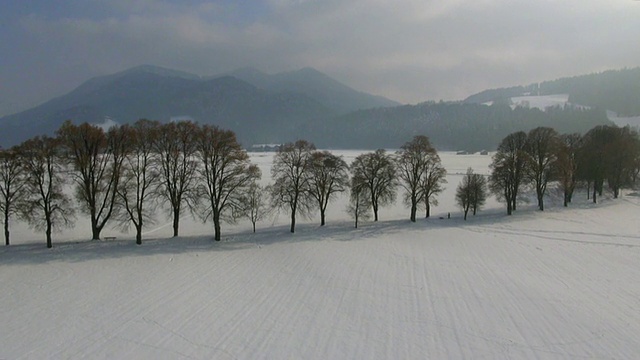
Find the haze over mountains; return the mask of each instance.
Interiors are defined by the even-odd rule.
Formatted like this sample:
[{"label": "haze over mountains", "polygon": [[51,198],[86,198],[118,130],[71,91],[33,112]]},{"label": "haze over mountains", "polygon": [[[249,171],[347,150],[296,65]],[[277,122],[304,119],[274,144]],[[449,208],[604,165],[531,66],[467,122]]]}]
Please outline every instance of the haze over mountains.
[{"label": "haze over mountains", "polygon": [[6,147],[38,134],[52,134],[67,118],[77,122],[102,123],[108,118],[120,123],[132,122],[140,118],[168,121],[175,119],[190,119],[203,123],[210,123],[235,130],[244,143],[280,142],[287,138],[295,137],[298,129],[314,119],[327,118],[362,108],[399,105],[394,101],[356,91],[315,70],[307,68],[298,71],[274,75],[268,75],[253,69],[241,69],[232,74],[208,78],[182,72],[147,65],[134,68],[115,74],[91,79],[68,94],[26,111],[0,119],[0,142]]},{"label": "haze over mountains", "polygon": [[[0,145],[7,147],[39,134],[53,134],[66,119],[97,124],[110,120],[120,123],[131,123],[142,117],[163,122],[188,119],[202,123],[209,123],[233,130],[245,146],[262,143],[281,143],[303,138],[313,141],[320,147],[347,148],[396,148],[416,134],[427,134],[439,149],[492,150],[504,135],[517,130],[526,130],[538,126],[551,126],[562,132],[583,132],[598,124],[609,123],[605,110],[613,110],[624,115],[640,115],[640,68],[619,70],[522,86],[484,91],[459,102],[426,102],[414,105],[402,105],[392,100],[357,91],[312,68],[270,75],[251,68],[243,68],[220,76],[204,77],[180,71],[145,65],[114,74],[91,79],[69,93],[28,110],[0,118]],[[569,104],[561,108],[543,109],[513,106],[511,97],[534,94],[569,94]]]}]

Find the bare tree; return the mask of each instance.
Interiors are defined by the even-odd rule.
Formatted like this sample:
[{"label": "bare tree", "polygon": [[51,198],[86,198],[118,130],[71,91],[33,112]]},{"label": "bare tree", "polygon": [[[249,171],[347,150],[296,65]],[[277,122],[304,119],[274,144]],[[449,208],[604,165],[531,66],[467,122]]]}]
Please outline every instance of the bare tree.
[{"label": "bare tree", "polygon": [[429,163],[434,162],[439,162],[439,158],[435,149],[431,144],[427,136],[420,135],[414,137],[411,141],[404,144],[399,151],[396,152],[397,158],[398,176],[400,180],[400,185],[405,189],[404,201],[410,208],[410,220],[415,223],[418,204],[423,202],[426,197],[424,184],[428,183],[427,174]]},{"label": "bare tree", "polygon": [[370,210],[371,206],[371,197],[368,192],[368,187],[364,179],[357,176],[352,176],[350,183],[350,195],[349,202],[347,206],[347,212],[355,219],[355,228],[358,228],[359,219],[369,219],[371,214]]},{"label": "bare tree", "polygon": [[311,154],[315,150],[315,146],[307,141],[303,140],[299,140],[294,143],[288,143],[281,146],[275,156],[271,171],[272,178],[274,182],[269,188],[271,196],[271,202],[275,208],[282,209],[287,209],[290,213],[291,219],[290,232],[295,233],[296,214],[307,215],[313,204],[313,197],[310,195],[309,190],[311,159]]},{"label": "bare tree", "polygon": [[525,149],[527,163],[525,167],[525,172],[529,181],[532,182],[536,190],[539,211],[544,211],[544,197],[549,181],[553,179],[559,144],[559,138],[557,133],[554,129],[547,127],[539,127],[528,131]]},{"label": "bare tree", "polygon": [[370,203],[373,210],[374,217],[374,221],[378,221],[378,207],[393,203],[396,197],[397,178],[395,165],[392,157],[386,153],[385,149],[379,149],[372,153],[368,153],[362,154],[355,158],[351,166],[351,171],[353,176],[366,184],[368,194],[371,198]]},{"label": "bare tree", "polygon": [[198,126],[191,122],[171,122],[160,126],[158,137],[154,143],[154,151],[157,155],[160,172],[160,178],[157,191],[161,198],[170,205],[170,210],[173,221],[173,236],[179,236],[179,224],[183,206],[193,211],[197,198],[196,193],[196,178],[198,163],[196,159],[197,143],[194,139],[200,130]]},{"label": "bare tree", "polygon": [[573,193],[576,187],[578,176],[578,155],[582,142],[582,136],[578,133],[571,134],[564,134],[559,137],[559,145],[557,149],[557,159],[555,167],[560,185],[563,192],[563,204],[566,208],[572,200]]},{"label": "bare tree", "polygon": [[246,198],[245,202],[246,208],[246,214],[252,224],[254,234],[256,231],[256,223],[264,219],[269,213],[269,209],[268,204],[264,196],[264,188],[255,182],[253,182],[249,187],[246,194]]},{"label": "bare tree", "polygon": [[118,134],[116,129],[110,131],[109,136],[100,128],[86,123],[75,125],[67,120],[56,133],[61,143],[64,162],[72,169],[71,178],[76,187],[76,196],[80,203],[82,210],[89,214],[91,223],[92,239],[100,239],[100,233],[111,217],[114,209],[123,156],[119,150],[120,146],[113,146],[118,137],[110,138]]},{"label": "bare tree", "polygon": [[628,126],[620,128],[617,128],[615,140],[607,146],[607,182],[610,189],[613,193],[614,198],[618,198],[621,189],[632,185],[638,157],[640,156],[640,140],[637,132]]},{"label": "bare tree", "polygon": [[142,228],[153,221],[152,215],[155,208],[153,190],[159,178],[159,171],[154,160],[153,150],[158,131],[159,123],[151,120],[141,119],[132,126],[125,125],[120,128],[125,132],[130,145],[129,151],[125,155],[122,170],[122,181],[117,190],[120,210],[119,216],[122,224],[133,224],[136,231],[136,244],[142,245]]},{"label": "bare tree", "polygon": [[472,168],[468,168],[467,172],[462,181],[458,186],[456,192],[456,200],[463,210],[464,214],[464,219],[466,221],[469,210],[472,210],[473,215],[476,215],[477,211],[483,206],[486,201],[487,196],[486,183],[486,179],[482,175],[474,173]]},{"label": "bare tree", "polygon": [[335,198],[336,194],[340,193],[346,190],[349,181],[348,166],[341,157],[334,155],[327,151],[314,151],[311,155],[310,160],[309,175],[309,194],[317,201],[320,212],[321,220],[321,226],[325,226],[325,216],[328,203]]},{"label": "bare tree", "polygon": [[65,180],[64,168],[60,160],[60,144],[58,139],[45,137],[36,137],[26,141],[17,147],[18,154],[23,161],[25,174],[25,188],[27,196],[21,207],[21,215],[38,231],[44,230],[48,248],[52,248],[52,231],[61,227],[72,224],[74,214],[70,199],[63,191]]},{"label": "bare tree", "polygon": [[429,219],[430,213],[431,205],[437,205],[438,203],[436,197],[439,194],[444,190],[444,184],[447,183],[446,176],[446,169],[442,166],[439,155],[435,154],[435,156],[431,156],[426,164],[425,173],[421,186],[424,196],[423,200],[425,211],[425,217]]},{"label": "bare tree", "polygon": [[25,191],[25,169],[23,165],[23,161],[19,156],[15,148],[10,149],[0,149],[0,211],[2,214],[2,220],[4,225],[5,245],[10,245],[10,222],[12,215],[19,215],[20,202],[24,201],[26,195]]},{"label": "bare tree", "polygon": [[210,218],[214,221],[214,240],[221,241],[221,221],[233,222],[244,214],[246,207],[244,201],[247,190],[261,175],[257,166],[250,164],[249,156],[237,140],[235,133],[229,130],[223,130],[215,126],[204,125],[197,138],[197,153],[201,163],[200,170],[201,185],[200,186],[201,192],[208,200],[203,215],[204,220]]},{"label": "bare tree", "polygon": [[580,153],[578,166],[580,177],[593,185],[593,202],[597,203],[597,196],[602,195],[605,179],[616,198],[621,188],[631,183],[636,166],[637,157],[640,152],[640,141],[636,132],[628,127],[620,128],[616,126],[602,125],[593,128],[585,134]]},{"label": "bare tree", "polygon": [[490,188],[498,197],[504,199],[507,205],[507,214],[511,215],[512,211],[516,210],[516,203],[518,196],[519,189],[524,180],[524,174],[526,163],[525,159],[526,133],[519,131],[506,136],[501,142],[490,166],[492,170],[490,178]]}]

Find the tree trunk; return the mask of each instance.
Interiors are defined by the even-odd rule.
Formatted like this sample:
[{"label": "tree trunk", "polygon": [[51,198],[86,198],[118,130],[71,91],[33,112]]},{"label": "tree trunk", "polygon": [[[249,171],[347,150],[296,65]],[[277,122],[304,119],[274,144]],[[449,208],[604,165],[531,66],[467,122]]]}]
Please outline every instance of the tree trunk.
[{"label": "tree trunk", "polygon": [[90,217],[91,217],[92,239],[93,240],[98,240],[100,239],[100,235],[101,229],[98,228],[98,222],[96,216],[95,208],[92,205]]},{"label": "tree trunk", "polygon": [[257,232],[256,231],[256,222],[254,221],[252,221],[253,229],[253,233]]},{"label": "tree trunk", "polygon": [[212,214],[214,225],[214,240],[217,241],[221,241],[221,231],[220,216],[219,212],[215,210],[215,207],[214,210]]},{"label": "tree trunk", "polygon": [[468,209],[469,211],[468,207],[464,209],[464,220],[466,221],[467,219]]},{"label": "tree trunk", "polygon": [[512,215],[512,211],[513,211],[511,204],[513,203],[511,201],[507,201],[507,215]]},{"label": "tree trunk", "polygon": [[416,218],[417,206],[416,202],[413,200],[412,200],[410,218],[411,222],[416,222]]},{"label": "tree trunk", "polygon": [[214,240],[217,241],[221,241],[221,229],[220,220],[218,219],[216,220],[214,220]]},{"label": "tree trunk", "polygon": [[291,207],[291,219],[290,232],[292,233],[296,232],[295,231],[296,214],[297,208],[298,194],[296,193],[293,203]]},{"label": "tree trunk", "polygon": [[378,220],[378,204],[376,198],[373,193],[373,191],[371,191],[371,203],[374,215],[374,222],[377,222]]},{"label": "tree trunk", "polygon": [[564,207],[568,207],[569,199],[568,201],[569,196],[567,191],[565,190],[564,194],[564,198],[563,205]]},{"label": "tree trunk", "polygon": [[173,216],[173,237],[177,237],[179,233],[179,226],[180,212],[178,208],[178,210],[174,209]]},{"label": "tree trunk", "polygon": [[596,186],[594,186],[593,191],[592,197],[593,203],[597,203],[597,191]]},{"label": "tree trunk", "polygon": [[142,243],[142,228],[141,224],[135,226],[136,228],[136,243],[137,245],[141,245]]},{"label": "tree trunk", "polygon": [[136,224],[136,244],[141,246],[142,242],[142,231],[143,223],[142,208],[140,207],[138,211],[138,220]]},{"label": "tree trunk", "polygon": [[377,205],[375,206],[373,206],[374,217],[374,221],[377,222],[378,220],[378,210]]},{"label": "tree trunk", "polygon": [[291,221],[290,232],[293,233],[295,232],[295,224],[296,220],[295,211],[292,211],[291,216]]},{"label": "tree trunk", "polygon": [[357,230],[358,226],[358,218],[360,205],[359,194],[357,194],[356,197],[355,214],[354,213],[355,223],[355,227]]},{"label": "tree trunk", "polygon": [[321,226],[324,226],[325,224],[325,209],[320,208],[322,209],[320,209],[321,221]]},{"label": "tree trunk", "polygon": [[50,220],[48,218],[47,221],[46,234],[47,248],[52,248],[52,236],[51,238],[52,230],[52,225]]},{"label": "tree trunk", "polygon": [[5,241],[5,245],[8,246],[10,245],[10,240],[9,221],[9,217],[8,212],[5,211],[4,227]]},{"label": "tree trunk", "polygon": [[94,221],[92,218],[92,240],[99,240],[100,238],[101,229],[97,227],[97,225],[93,223]]},{"label": "tree trunk", "polygon": [[540,211],[544,211],[544,205],[543,196],[542,194],[538,194],[537,198],[538,202],[538,207]]},{"label": "tree trunk", "polygon": [[425,213],[425,218],[429,218],[430,216],[430,203],[428,202],[426,202],[425,207],[426,208]]}]

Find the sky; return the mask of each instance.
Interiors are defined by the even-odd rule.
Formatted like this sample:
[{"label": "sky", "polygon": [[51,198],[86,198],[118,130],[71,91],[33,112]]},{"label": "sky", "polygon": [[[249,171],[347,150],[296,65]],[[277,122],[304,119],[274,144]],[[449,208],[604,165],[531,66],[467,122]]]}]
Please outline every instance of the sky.
[{"label": "sky", "polygon": [[92,77],[110,74],[143,64],[151,64],[206,76],[224,73],[242,67],[254,67],[270,74],[312,67],[355,89],[386,97],[404,103],[416,103],[428,100],[459,100],[484,89],[526,84],[606,70],[640,66],[640,1],[634,0],[326,0],[203,1],[192,0],[20,0],[0,3],[0,115],[28,108],[70,91]]}]

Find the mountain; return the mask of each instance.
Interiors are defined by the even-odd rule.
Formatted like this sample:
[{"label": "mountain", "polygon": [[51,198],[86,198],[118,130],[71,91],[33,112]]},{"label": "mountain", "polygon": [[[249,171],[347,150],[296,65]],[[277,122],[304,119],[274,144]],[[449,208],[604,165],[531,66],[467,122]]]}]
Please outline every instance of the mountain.
[{"label": "mountain", "polygon": [[464,102],[469,103],[480,103],[497,102],[510,103],[510,98],[527,95],[543,95],[568,94],[570,103],[613,111],[623,116],[640,116],[640,67],[630,69],[612,70],[591,74],[565,78],[522,86],[486,90],[468,97]]},{"label": "mountain", "polygon": [[397,106],[402,104],[380,96],[376,96],[355,90],[312,68],[307,67],[300,70],[269,75],[253,68],[241,68],[227,74],[252,84],[259,88],[272,91],[297,93],[304,94],[318,101],[325,106],[341,113],[347,113],[353,111],[372,108]]},{"label": "mountain", "polygon": [[[256,71],[253,80],[248,69],[236,71],[236,76],[204,77],[154,66],[145,65],[114,74],[91,79],[69,93],[31,109],[0,118],[0,144],[5,147],[13,145],[39,134],[53,134],[65,120],[70,119],[77,123],[86,122],[99,124],[109,118],[119,123],[130,123],[140,118],[168,121],[172,119],[190,119],[203,123],[210,123],[234,130],[244,144],[281,142],[296,139],[301,128],[318,119],[325,119],[365,106],[381,106],[395,103],[356,91],[312,69],[304,69],[299,72],[276,75],[263,75]],[[338,102],[332,93],[344,97]],[[259,76],[265,80],[261,84],[258,80]],[[250,81],[242,81],[243,76]],[[254,81],[258,86],[249,83]]]},{"label": "mountain", "polygon": [[[233,130],[245,146],[258,143],[281,143],[303,138],[314,142],[320,148],[397,148],[417,134],[425,134],[440,150],[494,150],[503,137],[514,131],[527,130],[540,126],[550,126],[562,133],[585,132],[596,125],[611,124],[604,109],[634,114],[640,92],[639,68],[556,80],[533,85],[490,90],[474,95],[461,102],[427,102],[415,105],[391,106],[394,102],[354,90],[313,69],[307,68],[292,72],[270,75],[251,68],[246,68],[216,77],[201,77],[191,74],[147,65],[110,75],[91,79],[68,94],[26,111],[0,119],[0,145],[7,147],[39,134],[53,134],[65,120],[101,124],[107,119],[122,123],[129,123],[141,118],[165,121],[187,119],[216,125]],[[587,106],[568,105],[552,107],[513,106],[511,98],[532,93],[551,94],[566,93],[570,102]]]}]

